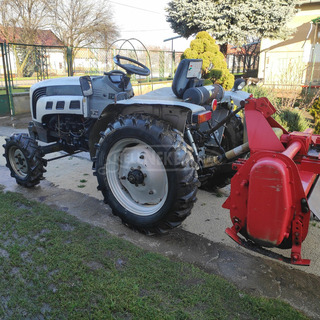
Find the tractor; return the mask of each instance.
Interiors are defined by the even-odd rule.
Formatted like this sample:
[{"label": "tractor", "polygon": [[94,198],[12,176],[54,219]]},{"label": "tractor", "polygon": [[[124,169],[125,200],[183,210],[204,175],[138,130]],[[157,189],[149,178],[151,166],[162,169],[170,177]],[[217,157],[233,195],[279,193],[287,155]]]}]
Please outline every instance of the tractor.
[{"label": "tractor", "polygon": [[[309,149],[316,150],[320,140],[310,132],[289,134],[270,116],[275,110],[267,99],[255,99],[249,93],[242,91],[244,79],[237,79],[231,91],[225,91],[219,84],[205,85],[201,75],[202,61],[197,59],[185,59],[180,62],[174,77],[171,88],[161,88],[140,96],[135,96],[130,79],[132,75],[149,76],[150,70],[139,61],[117,54],[113,59],[116,65],[126,71],[112,70],[100,76],[84,76],[45,80],[32,86],[30,90],[30,104],[32,119],[29,125],[29,134],[14,134],[6,140],[4,147],[7,166],[18,184],[28,188],[38,185],[44,177],[46,163],[55,159],[45,159],[46,155],[58,151],[64,152],[64,157],[79,152],[89,152],[98,187],[113,212],[129,227],[146,234],[160,234],[179,226],[190,214],[195,201],[198,187],[209,189],[231,182],[231,194],[224,206],[230,209],[233,226],[227,229],[228,235],[241,244],[239,234],[263,246],[292,247],[292,263],[307,264],[301,257],[301,243],[306,237],[310,215],[308,196],[315,186],[320,171],[317,156],[309,155]],[[244,112],[245,120],[239,114]]]}]

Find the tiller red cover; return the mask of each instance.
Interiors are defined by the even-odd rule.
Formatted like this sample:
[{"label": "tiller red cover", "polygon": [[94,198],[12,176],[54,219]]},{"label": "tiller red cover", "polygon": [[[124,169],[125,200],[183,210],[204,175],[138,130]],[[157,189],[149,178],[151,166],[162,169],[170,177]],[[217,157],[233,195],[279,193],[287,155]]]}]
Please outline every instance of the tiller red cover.
[{"label": "tiller red cover", "polygon": [[289,133],[270,116],[277,111],[266,98],[253,99],[246,100],[245,113],[245,119],[250,152],[250,156],[248,160],[240,159],[233,164],[233,168],[238,171],[231,180],[231,194],[222,207],[229,209],[233,226],[226,229],[226,233],[237,242],[241,243],[238,233],[258,244],[265,247],[291,248],[291,264],[310,265],[310,260],[301,258],[301,245],[307,235],[310,217],[310,211],[308,203],[308,197],[316,182],[320,169],[319,153],[316,149],[320,147],[320,135],[312,135],[312,130]]}]

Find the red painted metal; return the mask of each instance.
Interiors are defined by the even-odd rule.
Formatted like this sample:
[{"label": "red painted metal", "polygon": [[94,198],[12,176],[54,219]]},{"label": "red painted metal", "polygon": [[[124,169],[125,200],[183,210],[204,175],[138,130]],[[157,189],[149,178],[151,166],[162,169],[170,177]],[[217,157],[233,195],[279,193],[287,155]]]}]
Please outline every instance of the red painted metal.
[{"label": "red painted metal", "polygon": [[290,182],[290,175],[289,170],[284,162],[281,159],[270,157],[264,157],[251,166],[248,188],[247,221],[246,227],[249,237],[259,243],[268,246],[276,246],[280,245],[286,236],[288,237],[287,225],[292,217],[291,203],[292,193]]},{"label": "red painted metal", "polygon": [[298,141],[294,141],[282,154],[290,158],[291,159],[293,159],[296,154],[298,153],[302,146],[300,142]]},{"label": "red painted metal", "polygon": [[[226,229],[226,233],[235,241],[241,244],[241,239],[238,234],[242,234],[245,238],[249,239],[262,246],[286,248],[291,247],[291,264],[310,265],[310,260],[301,258],[301,244],[307,236],[310,216],[310,212],[307,201],[307,197],[317,176],[320,172],[320,163],[318,153],[310,153],[309,150],[320,144],[320,136],[313,135],[311,130],[289,133],[270,116],[276,111],[268,100],[264,98],[258,99],[249,98],[246,102],[245,114],[250,153],[250,158],[246,160],[240,159],[233,164],[233,168],[238,171],[231,180],[231,194],[222,207],[229,209],[233,226]],[[280,140],[274,132],[273,127],[282,129],[283,134]]]}]

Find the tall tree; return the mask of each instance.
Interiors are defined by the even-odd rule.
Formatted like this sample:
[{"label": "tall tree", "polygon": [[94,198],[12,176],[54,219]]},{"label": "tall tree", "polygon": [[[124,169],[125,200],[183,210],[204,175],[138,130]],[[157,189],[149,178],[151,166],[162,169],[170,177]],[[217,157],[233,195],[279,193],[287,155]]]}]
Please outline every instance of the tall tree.
[{"label": "tall tree", "polygon": [[[102,0],[98,3],[93,0],[0,0],[0,4],[2,9],[0,15],[0,37],[11,43],[32,44],[39,44],[39,29],[51,29],[65,46],[80,47],[94,45],[105,47],[118,36],[117,28],[112,19],[112,13],[108,4],[108,0]],[[18,76],[23,76],[27,72],[32,74],[32,70],[28,70],[28,64],[34,65],[34,51],[32,46],[12,45],[11,47],[14,52]],[[72,51],[75,55],[76,50]]]},{"label": "tall tree", "polygon": [[200,31],[207,31],[211,33],[218,43],[223,44],[225,43],[240,44],[246,43],[248,38],[261,39],[262,37],[273,38],[285,38],[291,33],[286,24],[293,16],[296,12],[297,0],[262,0],[258,1],[254,0],[172,0],[168,3],[167,12],[167,20],[175,32],[186,38]]},{"label": "tall tree", "polygon": [[112,12],[108,0],[102,0],[98,2],[93,0],[45,0],[50,13],[49,16],[51,18],[52,28],[53,31],[66,46],[77,47],[81,47],[93,45],[107,46],[111,42],[119,35],[117,29],[112,19]]},{"label": "tall tree", "polygon": [[8,42],[17,42],[27,44],[34,44],[37,36],[37,30],[47,27],[46,14],[46,6],[42,0],[0,0],[1,9],[0,20],[0,26],[1,24],[0,32],[1,36]]},{"label": "tall tree", "polygon": [[[46,14],[46,7],[42,0],[0,0],[1,9],[0,20],[0,36],[7,42],[29,44],[35,44],[38,30],[47,26],[45,18]],[[29,71],[30,64],[34,65],[34,52],[33,47],[13,44],[11,48],[12,48],[15,58],[18,77],[26,75],[26,73],[33,73],[33,69]]]}]

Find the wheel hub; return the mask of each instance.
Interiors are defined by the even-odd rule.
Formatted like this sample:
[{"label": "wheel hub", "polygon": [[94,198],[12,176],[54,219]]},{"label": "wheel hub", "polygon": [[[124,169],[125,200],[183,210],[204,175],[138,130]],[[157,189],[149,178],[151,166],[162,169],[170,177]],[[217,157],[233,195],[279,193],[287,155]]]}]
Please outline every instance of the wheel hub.
[{"label": "wheel hub", "polygon": [[15,147],[11,147],[8,154],[9,156],[9,161],[13,170],[20,178],[24,178],[27,176],[28,172],[28,168],[27,161],[23,153],[19,148]]},{"label": "wheel hub", "polygon": [[21,158],[21,157],[20,153],[17,157],[17,164],[20,164],[22,167],[24,165],[25,159]]},{"label": "wheel hub", "polygon": [[130,183],[136,185],[136,186],[141,185],[143,184],[144,180],[144,175],[141,170],[137,169],[133,169],[135,170],[131,170],[128,174],[128,176],[127,178]]},{"label": "wheel hub", "polygon": [[147,216],[157,212],[162,206],[166,200],[168,192],[168,182],[166,170],[159,155],[151,147],[140,140],[132,138],[127,138],[119,141],[112,147],[107,158],[106,173],[108,181],[114,195],[123,207],[138,215]]}]

